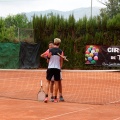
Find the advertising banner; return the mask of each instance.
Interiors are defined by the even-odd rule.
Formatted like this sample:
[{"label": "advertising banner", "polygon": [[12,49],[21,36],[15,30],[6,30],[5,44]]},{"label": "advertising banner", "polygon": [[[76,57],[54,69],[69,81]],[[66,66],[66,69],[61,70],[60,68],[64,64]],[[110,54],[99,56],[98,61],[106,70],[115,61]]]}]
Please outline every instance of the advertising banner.
[{"label": "advertising banner", "polygon": [[111,67],[120,67],[120,46],[108,46],[92,45],[86,45],[85,54],[85,64],[97,65]]}]

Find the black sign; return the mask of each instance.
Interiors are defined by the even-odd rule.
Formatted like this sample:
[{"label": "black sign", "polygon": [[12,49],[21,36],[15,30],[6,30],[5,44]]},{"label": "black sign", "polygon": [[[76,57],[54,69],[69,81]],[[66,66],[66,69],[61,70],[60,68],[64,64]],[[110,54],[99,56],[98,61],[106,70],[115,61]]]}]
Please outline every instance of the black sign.
[{"label": "black sign", "polygon": [[85,64],[89,64],[98,65],[112,67],[120,67],[120,46],[106,46],[90,45],[86,45],[85,58]]}]

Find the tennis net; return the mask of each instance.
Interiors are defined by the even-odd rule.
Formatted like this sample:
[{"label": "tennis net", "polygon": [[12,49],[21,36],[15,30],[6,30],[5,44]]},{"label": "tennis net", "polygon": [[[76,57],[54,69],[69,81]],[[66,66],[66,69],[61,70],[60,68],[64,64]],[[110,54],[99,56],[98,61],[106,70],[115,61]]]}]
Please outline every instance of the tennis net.
[{"label": "tennis net", "polygon": [[[94,71],[90,70],[62,70],[62,75],[63,95],[66,102],[71,102],[87,104],[103,104],[120,103],[120,71],[108,71],[98,70]],[[44,81],[43,82],[43,89],[45,89],[46,75],[46,70],[24,70],[20,69],[8,70],[10,69],[5,70],[1,69],[3,70],[0,70],[0,97],[1,97],[24,100],[33,100],[37,101],[37,94],[40,88],[40,80]]]}]

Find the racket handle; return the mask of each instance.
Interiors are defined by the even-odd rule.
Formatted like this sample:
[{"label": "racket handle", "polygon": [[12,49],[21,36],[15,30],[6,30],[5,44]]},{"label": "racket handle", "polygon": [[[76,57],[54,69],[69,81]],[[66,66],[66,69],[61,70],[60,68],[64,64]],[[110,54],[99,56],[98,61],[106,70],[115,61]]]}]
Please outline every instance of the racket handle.
[{"label": "racket handle", "polygon": [[42,81],[41,79],[40,85],[42,86]]},{"label": "racket handle", "polygon": [[67,61],[69,60],[65,58],[67,57],[60,55],[62,54],[56,53],[65,60]]}]

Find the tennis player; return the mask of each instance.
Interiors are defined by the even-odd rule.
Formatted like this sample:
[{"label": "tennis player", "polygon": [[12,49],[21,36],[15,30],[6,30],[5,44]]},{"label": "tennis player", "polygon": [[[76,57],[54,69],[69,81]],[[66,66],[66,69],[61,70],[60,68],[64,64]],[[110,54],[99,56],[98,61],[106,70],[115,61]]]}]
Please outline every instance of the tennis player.
[{"label": "tennis player", "polygon": [[48,62],[48,58],[47,58],[49,53],[49,50],[50,49],[54,47],[54,45],[52,41],[49,42],[49,49],[46,50],[45,52],[40,55],[42,57],[46,59],[47,59],[47,62]]},{"label": "tennis player", "polygon": [[[62,66],[63,62],[63,58],[58,55],[58,53],[62,55],[62,53],[63,51],[59,48],[61,41],[59,38],[55,38],[54,41],[54,47],[51,49],[49,49],[49,53],[48,55],[49,61],[48,66],[46,79],[47,79],[46,83],[46,87],[45,94],[46,92],[46,97],[44,101],[45,102],[49,101],[48,100],[48,94],[49,90],[50,82],[53,76],[54,76],[55,91],[54,92],[55,96],[54,97],[54,102],[58,102],[57,97],[58,90],[60,87],[59,88],[59,83],[62,83],[60,82],[61,80],[60,73]],[[60,97],[61,97],[63,98],[61,94]]]},{"label": "tennis player", "polygon": [[[50,41],[49,44],[49,49],[47,50],[42,54],[41,53],[41,57],[45,58],[46,60],[47,58],[47,62],[49,62],[48,58],[49,50],[54,47],[54,45],[52,41]],[[54,77],[53,75],[50,83],[50,91],[51,97],[50,101],[53,102],[54,102],[53,90],[54,82]],[[62,101],[63,103],[64,99],[62,95],[62,81],[61,83],[62,78],[62,76],[61,79],[59,82],[59,101]],[[60,76],[61,76],[61,72],[60,71]],[[63,56],[63,51],[62,54]]]}]

